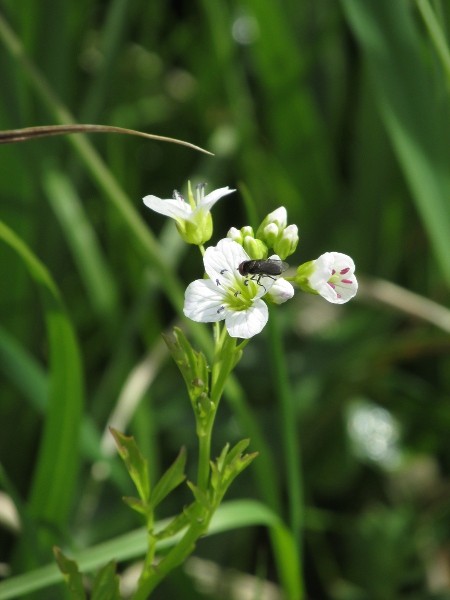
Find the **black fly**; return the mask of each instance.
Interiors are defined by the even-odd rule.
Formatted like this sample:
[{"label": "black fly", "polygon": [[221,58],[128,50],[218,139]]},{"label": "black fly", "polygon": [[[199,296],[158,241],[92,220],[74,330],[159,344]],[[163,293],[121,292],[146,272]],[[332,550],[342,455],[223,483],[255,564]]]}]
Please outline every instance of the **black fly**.
[{"label": "black fly", "polygon": [[[268,277],[276,281],[276,276],[280,275],[290,266],[286,262],[276,259],[268,259],[266,260],[252,260],[244,261],[239,265],[238,270],[243,277],[251,275],[250,280],[254,280],[259,285],[260,285],[266,289],[259,281],[264,277]],[[247,285],[249,280],[247,279],[244,283]]]}]

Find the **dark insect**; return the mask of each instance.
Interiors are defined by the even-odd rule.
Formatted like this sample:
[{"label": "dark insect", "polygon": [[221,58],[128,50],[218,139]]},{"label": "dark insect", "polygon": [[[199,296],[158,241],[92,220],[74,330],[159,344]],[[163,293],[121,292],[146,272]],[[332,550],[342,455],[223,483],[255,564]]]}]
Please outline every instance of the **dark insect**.
[{"label": "dark insect", "polygon": [[[260,282],[263,277],[268,277],[275,280],[277,276],[282,274],[289,266],[286,262],[276,259],[268,259],[266,260],[253,260],[243,261],[238,268],[240,274],[245,277],[251,276],[249,280],[254,280],[259,285],[260,285],[266,289]],[[248,278],[244,284],[248,286]]]}]

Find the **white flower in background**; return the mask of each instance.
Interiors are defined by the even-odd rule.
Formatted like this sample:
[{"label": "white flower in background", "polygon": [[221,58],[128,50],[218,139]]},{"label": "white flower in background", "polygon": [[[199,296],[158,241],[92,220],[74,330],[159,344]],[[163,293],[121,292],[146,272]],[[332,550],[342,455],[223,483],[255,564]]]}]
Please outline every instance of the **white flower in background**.
[{"label": "white flower in background", "polygon": [[161,199],[153,195],[149,195],[143,198],[144,204],[149,208],[161,214],[175,219],[178,231],[186,242],[199,245],[209,240],[212,234],[212,222],[210,210],[219,199],[235,191],[227,186],[216,190],[204,196],[205,183],[196,186],[196,198],[194,198],[189,184],[189,202],[185,201],[184,197],[175,190],[173,194],[173,199]]},{"label": "white flower in background", "polygon": [[329,302],[337,304],[342,304],[348,301],[356,295],[358,287],[358,283],[354,274],[355,268],[353,260],[348,256],[344,254],[336,252],[327,252],[317,259],[299,267],[297,271],[298,275],[303,275],[303,283],[306,283],[309,288],[319,294]]},{"label": "white flower in background", "polygon": [[[268,321],[268,309],[266,303],[260,298],[269,291],[275,283],[274,279],[267,277],[262,277],[263,285],[259,285],[253,280],[246,278],[239,274],[238,265],[250,259],[240,244],[226,238],[219,241],[216,247],[208,247],[203,258],[205,270],[210,279],[195,280],[188,287],[185,294],[184,314],[189,318],[198,322],[215,322],[224,320],[228,332],[231,337],[246,339],[258,334]],[[271,259],[278,260],[278,256],[274,255]]]}]

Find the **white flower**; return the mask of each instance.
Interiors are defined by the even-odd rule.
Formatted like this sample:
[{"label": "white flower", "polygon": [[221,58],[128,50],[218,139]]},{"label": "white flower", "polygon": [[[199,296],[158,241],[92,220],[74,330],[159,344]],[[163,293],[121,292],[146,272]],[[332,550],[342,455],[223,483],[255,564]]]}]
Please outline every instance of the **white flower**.
[{"label": "white flower", "polygon": [[312,272],[308,277],[308,284],[310,288],[314,290],[329,302],[338,304],[342,304],[348,301],[356,295],[358,287],[358,283],[354,274],[355,268],[353,260],[348,256],[344,254],[336,252],[327,252],[312,262]]},{"label": "white flower", "polygon": [[271,288],[268,292],[268,295],[273,303],[278,305],[283,303],[292,298],[294,294],[294,288],[289,282],[282,278],[280,278],[273,284]]},{"label": "white flower", "polygon": [[189,203],[185,201],[183,196],[175,190],[173,194],[173,199],[169,199],[163,200],[155,196],[151,195],[144,197],[143,201],[145,205],[156,212],[175,219],[178,231],[186,242],[199,245],[204,243],[210,239],[212,234],[212,223],[210,210],[219,199],[235,191],[226,187],[218,189],[205,196],[204,191],[206,184],[200,184],[196,186],[197,193],[195,199],[192,193],[189,184]]},{"label": "white flower", "polygon": [[235,191],[227,186],[216,190],[204,196],[204,189],[207,184],[200,184],[196,187],[197,197],[190,203],[186,202],[181,194],[174,190],[173,195],[173,199],[168,199],[164,200],[152,195],[149,195],[143,198],[144,204],[151,209],[163,215],[182,221],[188,220],[194,223],[199,213],[206,214],[220,198]]},{"label": "white flower", "polygon": [[[219,241],[216,247],[208,247],[204,256],[204,266],[209,279],[196,280],[189,285],[185,294],[184,314],[189,318],[198,322],[215,322],[224,320],[228,332],[231,337],[246,339],[258,334],[268,321],[268,309],[261,297],[270,290],[275,280],[269,277],[262,277],[263,285],[256,282],[239,274],[239,265],[250,258],[239,244],[227,238]],[[272,259],[279,259],[276,255]]]}]

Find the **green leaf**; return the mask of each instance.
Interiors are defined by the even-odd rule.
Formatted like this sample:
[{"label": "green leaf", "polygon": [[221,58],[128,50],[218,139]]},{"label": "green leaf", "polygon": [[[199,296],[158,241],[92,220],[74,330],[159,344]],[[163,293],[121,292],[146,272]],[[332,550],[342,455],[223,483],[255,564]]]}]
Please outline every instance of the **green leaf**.
[{"label": "green leaf", "polygon": [[199,504],[208,510],[210,510],[211,506],[211,502],[207,494],[190,481],[187,481],[187,485],[191,490],[198,504]]},{"label": "green leaf", "polygon": [[108,264],[103,255],[96,233],[87,216],[83,205],[75,189],[66,175],[55,170],[49,170],[44,177],[44,187],[51,205],[62,227],[88,296],[97,314],[104,320],[108,320],[110,324],[117,322],[118,306],[118,294],[116,285]]},{"label": "green leaf", "polygon": [[100,570],[95,577],[92,591],[91,600],[121,600],[119,584],[119,578],[116,572],[116,566],[115,561],[111,561]]},{"label": "green leaf", "polygon": [[29,500],[31,512],[35,518],[59,527],[65,525],[73,501],[74,487],[78,472],[78,447],[83,400],[83,380],[80,353],[75,335],[56,286],[48,271],[21,239],[3,223],[0,222],[0,238],[14,250],[23,261],[29,273],[38,286],[45,315],[49,349],[48,399],[45,423],[38,453]]},{"label": "green leaf", "polygon": [[168,494],[185,480],[184,470],[186,462],[186,449],[183,447],[175,461],[163,475],[156,485],[151,495],[150,502],[154,509]]},{"label": "green leaf", "polygon": [[[298,579],[298,573],[290,565],[299,564],[292,535],[276,513],[260,502],[253,500],[235,500],[221,504],[216,511],[208,528],[207,536],[243,527],[262,525],[270,529],[272,542],[276,549],[274,553],[279,561],[278,565],[289,593],[289,598],[300,598],[301,583]],[[114,558],[118,561],[133,559],[145,555],[148,547],[148,535],[145,526],[78,553],[77,560],[82,571],[92,571]],[[0,583],[0,599],[7,600],[21,597],[26,594],[49,586],[59,582],[62,576],[55,565],[53,564],[13,577]],[[183,530],[178,535],[157,541],[156,547],[159,551],[173,546],[182,538]],[[179,520],[170,518],[155,524],[155,533],[162,532]]]},{"label": "green leaf", "polygon": [[150,496],[150,484],[147,461],[142,455],[133,437],[129,437],[110,427],[110,431],[114,438],[118,449],[119,454],[123,460],[128,471],[132,479],[135,484],[141,499],[144,503],[148,503]]},{"label": "green leaf", "polygon": [[58,547],[54,547],[54,554],[58,567],[63,575],[64,579],[68,585],[72,596],[76,600],[86,600],[86,596],[83,585],[82,576],[79,571],[77,563],[73,560],[67,558]]},{"label": "green leaf", "polygon": [[426,228],[436,256],[446,280],[450,285],[450,254],[448,250],[448,240],[450,228],[450,179],[449,170],[450,156],[447,131],[448,127],[447,116],[436,110],[436,99],[432,92],[431,74],[427,72],[424,60],[423,44],[408,3],[403,1],[379,0],[375,2],[356,0],[342,0],[348,21],[364,53],[371,71],[382,118],[415,203]]},{"label": "green leaf", "polygon": [[122,500],[131,508],[137,512],[145,516],[148,514],[149,510],[149,506],[146,504],[141,500],[137,498],[131,497],[123,497]]}]

